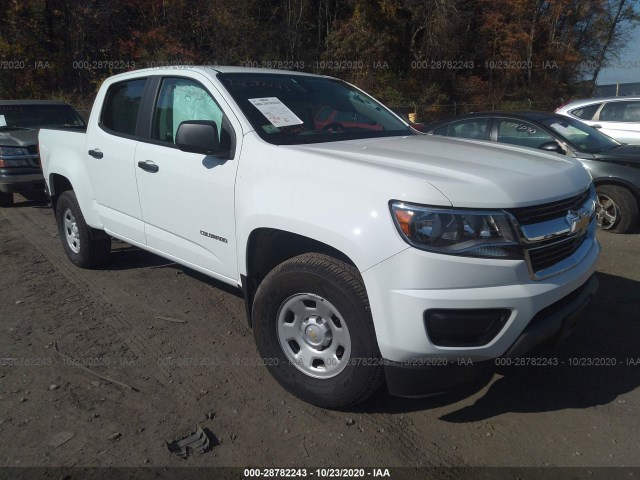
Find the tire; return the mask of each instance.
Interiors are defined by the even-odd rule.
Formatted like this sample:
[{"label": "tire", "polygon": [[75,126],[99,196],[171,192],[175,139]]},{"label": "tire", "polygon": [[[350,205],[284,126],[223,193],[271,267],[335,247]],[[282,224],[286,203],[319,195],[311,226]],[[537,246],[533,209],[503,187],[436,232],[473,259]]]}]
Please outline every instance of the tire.
[{"label": "tire", "polygon": [[[305,401],[323,408],[345,408],[360,403],[376,392],[383,383],[383,369],[365,288],[356,268],[344,262],[323,254],[312,253],[298,256],[284,262],[271,271],[259,285],[253,304],[253,329],[258,350],[271,374],[286,390]],[[313,345],[314,340],[323,343]]]},{"label": "tire", "polygon": [[0,207],[8,207],[12,206],[14,202],[14,198],[13,193],[9,192],[0,192]]},{"label": "tire", "polygon": [[596,188],[597,197],[600,208],[597,219],[599,229],[615,233],[627,233],[636,225],[638,218],[638,204],[636,199],[630,191],[623,187],[611,185],[601,185]]},{"label": "tire", "polygon": [[66,253],[71,262],[82,268],[95,268],[107,262],[111,248],[111,239],[105,232],[91,228],[87,225],[73,191],[65,191],[60,195],[56,207],[56,217],[59,231],[59,235]]}]

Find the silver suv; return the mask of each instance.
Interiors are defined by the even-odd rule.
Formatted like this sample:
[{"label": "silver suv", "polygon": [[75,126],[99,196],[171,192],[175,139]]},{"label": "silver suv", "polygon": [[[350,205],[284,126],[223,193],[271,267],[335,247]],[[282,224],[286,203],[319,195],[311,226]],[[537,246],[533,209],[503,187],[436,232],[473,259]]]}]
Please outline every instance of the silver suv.
[{"label": "silver suv", "polygon": [[602,132],[620,142],[628,144],[640,144],[640,97],[602,97],[574,101],[566,104],[556,110],[556,113],[577,119],[595,128],[599,128]]}]

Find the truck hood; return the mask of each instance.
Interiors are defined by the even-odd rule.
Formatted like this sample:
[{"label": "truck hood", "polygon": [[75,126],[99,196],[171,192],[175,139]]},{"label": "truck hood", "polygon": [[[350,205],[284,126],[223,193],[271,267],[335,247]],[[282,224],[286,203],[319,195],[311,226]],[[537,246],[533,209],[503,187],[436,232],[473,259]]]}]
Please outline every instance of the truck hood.
[{"label": "truck hood", "polygon": [[[551,202],[578,194],[587,188],[591,180],[589,173],[579,162],[570,158],[527,148],[463,139],[453,139],[423,135],[405,137],[393,137],[291,146],[284,147],[325,157],[364,164],[419,178],[441,191],[455,207],[498,208],[513,208]],[[390,176],[390,190],[402,192],[402,185],[393,185],[394,179]]]},{"label": "truck hood", "polygon": [[37,145],[38,133],[38,129],[30,129],[28,130],[0,130],[0,146],[4,146],[25,147]]}]

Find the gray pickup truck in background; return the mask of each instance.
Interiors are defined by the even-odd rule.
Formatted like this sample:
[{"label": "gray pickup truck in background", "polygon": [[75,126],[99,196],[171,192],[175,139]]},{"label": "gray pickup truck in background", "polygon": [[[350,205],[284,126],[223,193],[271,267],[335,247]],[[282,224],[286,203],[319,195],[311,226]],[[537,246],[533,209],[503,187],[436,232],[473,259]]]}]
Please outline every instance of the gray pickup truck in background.
[{"label": "gray pickup truck in background", "polygon": [[37,151],[37,141],[39,129],[43,127],[78,129],[84,129],[86,124],[79,114],[67,103],[55,101],[27,100],[1,100],[0,105],[0,208],[13,205],[13,193],[18,192],[27,195],[44,193],[44,181]]}]

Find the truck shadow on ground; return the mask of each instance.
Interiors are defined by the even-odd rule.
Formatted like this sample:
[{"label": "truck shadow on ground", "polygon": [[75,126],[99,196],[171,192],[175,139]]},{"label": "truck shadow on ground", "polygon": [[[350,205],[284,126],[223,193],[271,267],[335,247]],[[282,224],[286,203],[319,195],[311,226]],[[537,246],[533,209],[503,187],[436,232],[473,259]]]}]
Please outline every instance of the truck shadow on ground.
[{"label": "truck shadow on ground", "polygon": [[160,268],[169,268],[180,272],[200,282],[208,284],[215,288],[235,296],[239,298],[243,298],[242,291],[206,275],[188,268],[159,256],[136,247],[116,239],[112,239],[112,248],[109,263],[101,268],[103,270],[115,271],[122,270],[127,270],[139,268],[153,269]]},{"label": "truck shadow on ground", "polygon": [[[529,358],[540,357],[558,359],[558,366],[520,367],[512,366],[497,372],[492,383],[482,392],[488,382],[481,383],[467,390],[441,396],[422,399],[397,399],[384,393],[376,396],[360,408],[361,412],[376,412],[395,413],[424,410],[460,403],[461,407],[440,417],[444,422],[459,423],[481,421],[509,412],[530,413],[587,408],[611,403],[621,395],[640,387],[640,314],[639,282],[617,276],[599,273],[600,289],[596,298],[571,337],[555,348],[544,348],[530,354]],[[470,404],[466,397],[478,397]]]}]

